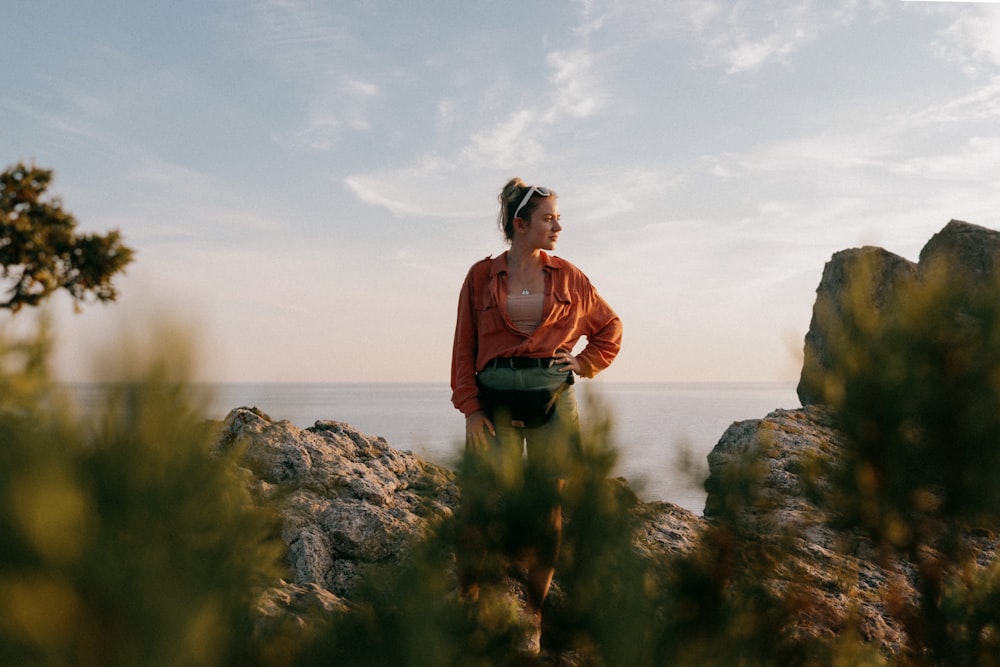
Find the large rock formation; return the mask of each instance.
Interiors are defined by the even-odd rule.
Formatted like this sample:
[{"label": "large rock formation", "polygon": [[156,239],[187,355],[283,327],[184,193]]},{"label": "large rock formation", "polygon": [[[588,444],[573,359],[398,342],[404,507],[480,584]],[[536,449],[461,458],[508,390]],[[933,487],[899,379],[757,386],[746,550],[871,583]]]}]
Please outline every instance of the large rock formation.
[{"label": "large rock formation", "polygon": [[826,265],[819,284],[809,329],[805,337],[803,365],[797,392],[802,405],[830,403],[836,392],[836,356],[844,347],[845,336],[859,327],[863,329],[867,322],[848,322],[848,318],[861,316],[873,319],[890,303],[899,289],[914,280],[946,279],[951,280],[965,279],[980,283],[1000,281],[1000,232],[953,219],[923,247],[917,264],[878,247],[864,247],[837,252]]},{"label": "large rock formation", "polygon": [[[314,608],[345,609],[355,592],[362,572],[368,565],[390,566],[402,563],[413,540],[421,537],[432,523],[453,513],[460,498],[453,471],[427,462],[412,453],[395,450],[382,438],[363,434],[344,422],[320,421],[310,428],[300,429],[287,420],[274,420],[258,409],[242,407],[229,412],[218,442],[222,450],[236,449],[256,494],[279,507],[282,538],[287,546],[289,580],[263,598],[260,611],[267,616],[305,615]],[[639,503],[645,520],[635,545],[648,554],[682,553],[696,545],[704,521],[688,510],[669,503]]]},{"label": "large rock formation", "polygon": [[957,272],[978,281],[995,281],[1000,274],[1000,232],[957,220],[952,220],[939,232],[932,237],[919,253],[919,270],[924,276],[938,270],[945,270],[953,274]]},{"label": "large rock formation", "polygon": [[240,463],[249,470],[257,495],[271,500],[281,511],[283,539],[287,546],[292,585],[319,587],[338,597],[350,597],[362,564],[399,562],[405,555],[405,547],[435,517],[450,515],[459,497],[452,472],[409,453],[394,449],[382,438],[363,434],[346,424],[334,421],[320,421],[312,428],[301,430],[287,421],[275,421],[257,409],[239,408],[228,414],[220,441],[221,449],[240,448]]},{"label": "large rock formation", "polygon": [[881,248],[867,246],[837,252],[826,265],[818,287],[809,329],[805,337],[803,365],[797,389],[797,393],[802,405],[824,404],[832,389],[829,385],[836,354],[843,349],[847,335],[845,320],[851,312],[880,312],[890,301],[900,284],[913,279],[916,275],[916,264]]},{"label": "large rock formation", "polygon": [[[777,409],[761,419],[736,422],[729,427],[709,455],[708,497],[704,514],[709,521],[724,516],[740,525],[742,535],[749,535],[767,551],[784,555],[782,570],[771,573],[773,586],[798,585],[811,604],[803,609],[794,632],[804,636],[820,637],[833,635],[854,624],[863,639],[878,646],[886,654],[896,654],[906,642],[901,620],[889,613],[892,598],[913,597],[914,591],[907,565],[899,561],[883,562],[864,539],[831,529],[832,509],[825,480],[812,478],[817,461],[836,462],[845,444],[828,409],[816,405],[794,410]],[[734,493],[741,481],[753,484],[748,494]]]},{"label": "large rock formation", "polygon": [[[406,556],[406,546],[437,519],[451,514],[460,499],[453,472],[394,449],[384,439],[366,435],[341,422],[323,421],[303,430],[286,421],[275,421],[256,409],[240,408],[229,413],[220,443],[223,448],[239,447],[257,493],[272,499],[281,508],[282,536],[288,548],[289,580],[263,598],[260,610],[267,618],[304,617],[313,609],[345,610],[351,601],[360,572],[367,564],[398,565]],[[704,530],[723,514],[733,518],[763,546],[787,554],[782,571],[773,573],[773,586],[780,589],[793,579],[813,602],[798,621],[796,634],[824,638],[854,623],[864,638],[891,655],[906,642],[900,620],[888,612],[892,596],[914,595],[908,564],[898,561],[885,565],[862,539],[851,537],[852,548],[844,550],[845,536],[829,527],[830,514],[822,492],[807,496],[805,474],[816,456],[835,461],[844,443],[825,407],[810,406],[794,410],[779,409],[761,419],[736,422],[725,431],[709,457],[708,499],[704,518],[668,502],[639,503],[634,511],[643,518],[635,547],[653,558],[665,559],[695,549]],[[748,461],[756,464],[754,502],[741,506],[732,492]],[[984,561],[991,560],[998,541],[994,535],[980,534]]]}]

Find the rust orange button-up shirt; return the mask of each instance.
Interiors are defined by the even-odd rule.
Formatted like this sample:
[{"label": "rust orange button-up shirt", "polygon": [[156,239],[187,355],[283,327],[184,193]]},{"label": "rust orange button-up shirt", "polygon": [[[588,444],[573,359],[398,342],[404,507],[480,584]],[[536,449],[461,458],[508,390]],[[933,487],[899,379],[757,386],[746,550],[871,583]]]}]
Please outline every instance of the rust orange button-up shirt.
[{"label": "rust orange button-up shirt", "polygon": [[451,380],[452,400],[455,407],[467,416],[481,409],[475,377],[492,359],[500,357],[552,357],[559,349],[572,350],[582,336],[587,338],[587,345],[577,356],[583,377],[591,377],[611,364],[621,347],[622,322],[609,305],[601,298],[584,273],[567,261],[542,252],[545,288],[542,322],[530,335],[515,328],[507,313],[507,253],[492,259],[488,257],[474,264],[468,273],[460,294],[453,350]]}]

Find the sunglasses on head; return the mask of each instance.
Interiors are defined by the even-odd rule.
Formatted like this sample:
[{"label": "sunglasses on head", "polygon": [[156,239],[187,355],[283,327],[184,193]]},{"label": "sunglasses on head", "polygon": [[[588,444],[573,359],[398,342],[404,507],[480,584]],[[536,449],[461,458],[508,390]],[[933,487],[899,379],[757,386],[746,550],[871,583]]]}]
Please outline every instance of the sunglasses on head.
[{"label": "sunglasses on head", "polygon": [[511,219],[516,219],[521,209],[525,206],[532,196],[536,193],[544,197],[548,197],[552,194],[549,188],[542,186],[532,186],[525,195],[516,209]]}]

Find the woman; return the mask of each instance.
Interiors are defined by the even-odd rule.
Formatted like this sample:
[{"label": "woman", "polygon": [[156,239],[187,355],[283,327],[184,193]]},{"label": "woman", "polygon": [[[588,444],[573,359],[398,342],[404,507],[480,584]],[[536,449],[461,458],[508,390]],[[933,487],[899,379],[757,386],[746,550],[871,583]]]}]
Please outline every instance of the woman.
[{"label": "woman", "polygon": [[[547,254],[555,249],[562,228],[556,193],[547,187],[529,186],[516,177],[504,186],[499,196],[498,225],[510,246],[501,256],[478,261],[468,272],[460,294],[452,360],[452,402],[466,417],[466,452],[494,462],[493,481],[509,488],[521,488],[526,483],[547,488],[535,489],[536,497],[557,498],[573,455],[579,445],[579,419],[572,385],[574,374],[588,379],[611,364],[621,347],[622,322],[581,271],[566,260]],[[561,532],[560,508],[557,499],[538,509],[537,522],[546,526],[542,534],[520,539],[517,556],[526,569],[527,601],[524,614],[534,629],[533,650],[537,651],[541,624],[541,609],[553,577]],[[467,526],[465,562],[460,569],[464,593],[474,598],[478,593],[477,550],[485,548],[482,527],[474,521]],[[587,337],[587,344],[579,354],[572,353],[581,337]],[[466,504],[470,495],[481,490],[465,488],[462,495]],[[526,445],[527,465],[521,462]]]}]

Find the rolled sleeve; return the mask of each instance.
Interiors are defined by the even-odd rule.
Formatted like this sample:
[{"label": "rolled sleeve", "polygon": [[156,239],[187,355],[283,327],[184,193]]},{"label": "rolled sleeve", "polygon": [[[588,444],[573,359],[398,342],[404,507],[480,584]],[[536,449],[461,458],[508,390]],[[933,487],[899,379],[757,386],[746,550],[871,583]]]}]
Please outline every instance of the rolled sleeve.
[{"label": "rolled sleeve", "polygon": [[589,310],[586,318],[586,330],[587,344],[577,357],[581,365],[581,377],[591,378],[601,371],[609,367],[620,351],[623,331],[621,320],[611,307],[592,289],[592,306]]}]

